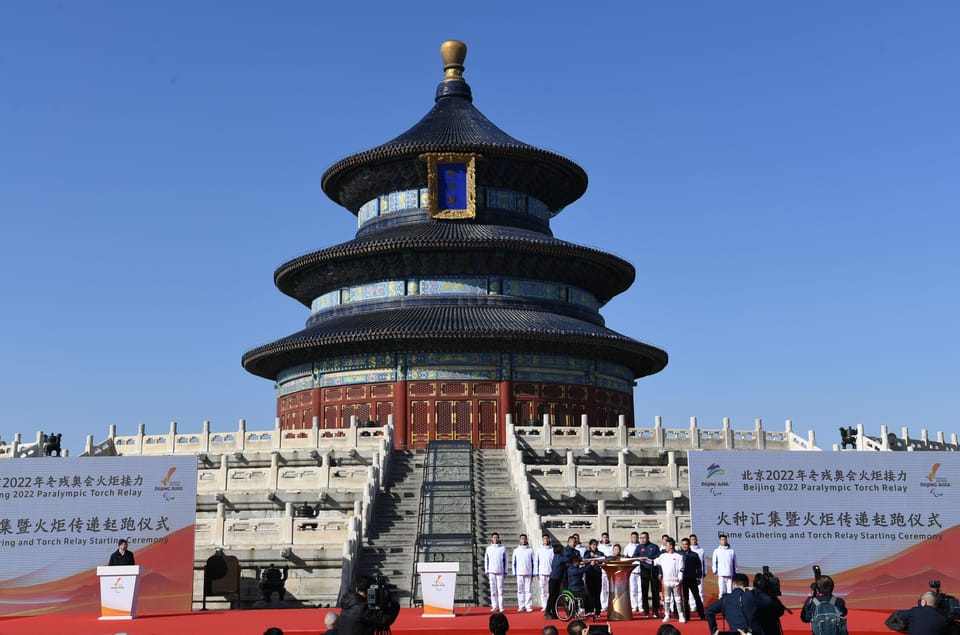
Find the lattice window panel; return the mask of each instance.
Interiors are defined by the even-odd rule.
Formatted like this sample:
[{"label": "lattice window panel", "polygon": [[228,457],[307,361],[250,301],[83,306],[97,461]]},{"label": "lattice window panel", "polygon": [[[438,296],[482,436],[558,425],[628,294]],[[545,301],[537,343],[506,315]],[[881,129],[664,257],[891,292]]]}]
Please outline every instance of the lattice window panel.
[{"label": "lattice window panel", "polygon": [[456,395],[467,395],[467,384],[463,383],[443,383],[441,386],[441,395],[445,396]]},{"label": "lattice window panel", "polygon": [[349,423],[351,419],[351,416],[356,415],[356,405],[352,404],[346,404],[342,406],[341,415],[341,427],[349,427]]},{"label": "lattice window panel", "polygon": [[513,411],[516,418],[515,425],[529,425],[529,422],[533,419],[539,419],[534,401],[516,401],[514,405]]},{"label": "lattice window panel", "polygon": [[472,439],[472,402],[467,401],[454,402],[455,422],[454,421],[456,437],[458,439]]},{"label": "lattice window panel", "polygon": [[389,398],[393,397],[393,384],[377,384],[371,386],[371,397],[376,398]]},{"label": "lattice window panel", "polygon": [[410,404],[411,417],[410,426],[413,442],[419,441],[423,442],[427,440],[429,435],[429,412],[430,410],[428,402],[422,401],[415,401]]},{"label": "lattice window panel", "polygon": [[588,393],[587,389],[581,386],[567,386],[567,392],[568,398],[572,400],[584,401],[588,399]]},{"label": "lattice window panel", "polygon": [[480,400],[478,403],[478,423],[479,439],[481,447],[491,447],[495,446],[498,438],[498,402],[489,400]]},{"label": "lattice window panel", "polygon": [[370,415],[371,413],[371,405],[368,403],[356,404],[354,411],[358,419],[358,423],[362,423],[367,421],[371,419]]},{"label": "lattice window panel", "polygon": [[367,394],[367,385],[361,385],[359,386],[353,386],[347,387],[346,391],[346,395],[347,399],[361,399],[366,398]]},{"label": "lattice window panel", "polygon": [[409,384],[409,395],[418,397],[423,396],[430,396],[434,395],[436,391],[436,385],[432,382],[417,382]]},{"label": "lattice window panel", "polygon": [[554,384],[547,384],[542,387],[542,394],[544,398],[551,399],[559,399],[564,397],[564,391],[562,386]]},{"label": "lattice window panel", "polygon": [[343,390],[340,386],[335,388],[328,388],[324,389],[323,396],[323,401],[339,401],[343,399]]},{"label": "lattice window panel", "polygon": [[494,396],[499,394],[499,384],[495,382],[484,382],[482,383],[477,383],[473,384],[473,394],[476,396]]},{"label": "lattice window panel", "polygon": [[606,404],[610,403],[611,395],[607,390],[597,389],[595,398],[597,404]]},{"label": "lattice window panel", "polygon": [[377,419],[382,426],[387,423],[389,416],[393,414],[393,402],[388,401],[386,402],[376,402],[376,409]]},{"label": "lattice window panel", "polygon": [[339,407],[335,405],[326,405],[323,410],[323,428],[327,429],[338,428],[339,426]]},{"label": "lattice window panel", "polygon": [[515,396],[532,396],[534,397],[538,395],[536,384],[523,382],[524,383],[515,383],[513,386],[513,392]]},{"label": "lattice window panel", "polygon": [[551,421],[553,425],[560,426],[568,426],[572,425],[570,420],[564,403],[548,403],[543,405],[543,407],[547,413],[551,415]]},{"label": "lattice window panel", "polygon": [[453,406],[454,402],[446,401],[437,401],[435,404],[436,426],[436,435],[438,439],[449,439],[453,438],[453,414],[454,410]]}]

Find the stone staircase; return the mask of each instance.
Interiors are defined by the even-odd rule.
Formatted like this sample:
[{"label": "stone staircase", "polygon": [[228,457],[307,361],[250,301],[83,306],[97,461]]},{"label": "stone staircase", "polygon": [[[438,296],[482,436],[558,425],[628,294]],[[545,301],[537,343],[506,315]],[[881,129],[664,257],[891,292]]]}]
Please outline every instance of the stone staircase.
[{"label": "stone staircase", "polygon": [[385,491],[377,496],[373,517],[373,524],[367,532],[367,543],[362,546],[358,566],[359,575],[382,575],[387,577],[389,583],[396,585],[400,593],[401,606],[409,606],[411,582],[414,569],[414,559],[423,472],[424,452],[395,450],[393,455],[390,472],[385,482]]},{"label": "stone staircase", "polygon": [[[474,450],[474,477],[476,543],[475,556],[477,560],[479,600],[480,606],[490,606],[489,584],[483,577],[483,565],[484,553],[492,532],[498,532],[507,549],[508,571],[504,584],[504,603],[508,608],[517,606],[515,578],[510,575],[513,549],[519,544],[518,536],[523,531],[517,508],[517,491],[510,475],[505,451],[500,449]],[[539,545],[540,536],[527,536],[531,545]],[[536,599],[537,592],[533,591]]]}]

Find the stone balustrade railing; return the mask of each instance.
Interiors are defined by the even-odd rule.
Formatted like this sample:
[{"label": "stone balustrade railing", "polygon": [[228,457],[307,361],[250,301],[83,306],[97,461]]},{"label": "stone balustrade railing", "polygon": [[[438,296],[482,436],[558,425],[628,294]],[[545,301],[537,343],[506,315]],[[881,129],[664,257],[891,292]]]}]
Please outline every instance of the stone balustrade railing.
[{"label": "stone balustrade railing", "polygon": [[[251,431],[246,430],[246,421],[241,419],[236,432],[210,432],[210,421],[204,421],[200,433],[178,433],[178,422],[171,422],[168,435],[146,434],[144,424],[139,424],[137,435],[117,436],[115,424],[109,427],[108,441],[112,441],[117,454],[127,455],[216,454],[242,452],[264,452],[321,449],[327,450],[376,449],[384,441],[389,441],[389,446],[393,448],[393,434],[392,415],[385,426],[371,427],[359,424],[354,415],[348,428],[321,429],[316,417],[310,429],[283,430],[280,426],[280,420],[276,418],[273,430]],[[94,445],[93,435],[88,435],[84,455],[96,455],[98,448],[106,446],[104,442]]]},{"label": "stone balustrade railing", "polygon": [[[342,558],[341,549],[350,536],[351,516],[339,512],[324,510],[314,517],[304,518],[294,516],[293,504],[288,504],[283,513],[274,517],[240,518],[227,518],[226,503],[219,503],[216,517],[198,518],[196,522],[195,545],[197,549],[220,549],[238,551],[257,549],[275,550],[290,547],[295,551],[297,547],[332,550],[331,557]],[[362,515],[361,504],[358,500],[354,507],[354,515]]]},{"label": "stone balustrade railing", "polygon": [[604,501],[599,501],[598,514],[546,515],[541,517],[543,530],[549,531],[562,542],[570,534],[580,532],[581,536],[598,537],[605,531],[610,535],[611,542],[622,544],[629,542],[630,532],[648,532],[655,541],[662,533],[674,536],[688,536],[691,530],[691,521],[688,513],[677,514],[674,510],[674,502],[667,500],[665,513],[656,515],[642,514],[631,515],[619,513],[607,514]]},{"label": "stone balustrade railing", "polygon": [[514,426],[516,436],[532,449],[627,450],[638,453],[643,450],[671,451],[677,450],[819,450],[812,430],[805,439],[793,432],[791,420],[786,420],[784,430],[764,430],[761,419],[756,419],[754,429],[736,430],[731,427],[729,418],[723,418],[721,429],[703,429],[698,426],[696,417],[691,417],[689,428],[664,428],[661,417],[656,417],[653,428],[636,427],[627,429],[625,416],[621,415],[617,428],[589,426],[587,415],[582,415],[581,426],[569,427],[551,425],[550,415],[544,415],[542,424],[533,426]]},{"label": "stone balustrade railing", "polygon": [[[382,447],[369,458],[370,464],[342,465],[337,463],[328,452],[303,457],[306,461],[297,459],[297,452],[290,453],[270,452],[268,465],[261,452],[244,454],[244,463],[239,462],[233,455],[221,454],[218,467],[200,468],[198,472],[198,494],[207,494],[237,492],[322,492],[326,491],[347,492],[362,492],[370,482],[380,483],[391,449]],[[368,460],[358,454],[356,459],[363,461]],[[283,465],[287,462],[296,463],[292,465]]]}]

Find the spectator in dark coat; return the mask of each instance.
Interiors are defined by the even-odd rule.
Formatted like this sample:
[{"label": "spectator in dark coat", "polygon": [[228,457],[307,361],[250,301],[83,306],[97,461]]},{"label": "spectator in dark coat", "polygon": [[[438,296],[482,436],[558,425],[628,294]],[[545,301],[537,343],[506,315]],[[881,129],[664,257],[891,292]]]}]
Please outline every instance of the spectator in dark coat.
[{"label": "spectator in dark coat", "polygon": [[741,631],[755,635],[764,635],[761,620],[761,613],[766,607],[769,597],[763,594],[747,588],[749,580],[745,574],[737,573],[732,576],[732,591],[719,599],[708,607],[705,612],[707,622],[712,634],[718,631],[716,620],[717,614],[722,613],[727,623],[726,631]]},{"label": "spectator in dark coat", "polygon": [[359,576],[354,592],[345,593],[340,602],[340,635],[372,635],[377,629],[384,629],[392,624],[399,613],[400,605],[391,599],[381,610],[372,609],[367,603],[367,593],[371,584],[370,578],[366,576]]},{"label": "spectator in dark coat", "polygon": [[906,628],[906,632],[910,635],[949,635],[955,632],[955,627],[951,620],[936,608],[937,594],[929,590],[921,596],[920,605],[907,610],[897,612],[900,616]]}]

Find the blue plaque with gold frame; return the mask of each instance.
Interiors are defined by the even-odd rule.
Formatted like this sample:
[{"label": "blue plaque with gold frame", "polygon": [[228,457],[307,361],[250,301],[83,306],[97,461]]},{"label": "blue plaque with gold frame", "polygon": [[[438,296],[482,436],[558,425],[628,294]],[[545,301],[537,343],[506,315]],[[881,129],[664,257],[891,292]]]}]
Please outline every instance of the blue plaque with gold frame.
[{"label": "blue plaque with gold frame", "polygon": [[426,153],[419,156],[427,164],[430,217],[436,219],[467,219],[476,217],[476,161],[479,155],[475,154]]}]

